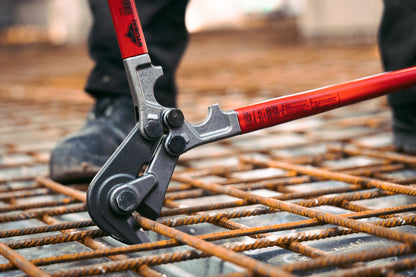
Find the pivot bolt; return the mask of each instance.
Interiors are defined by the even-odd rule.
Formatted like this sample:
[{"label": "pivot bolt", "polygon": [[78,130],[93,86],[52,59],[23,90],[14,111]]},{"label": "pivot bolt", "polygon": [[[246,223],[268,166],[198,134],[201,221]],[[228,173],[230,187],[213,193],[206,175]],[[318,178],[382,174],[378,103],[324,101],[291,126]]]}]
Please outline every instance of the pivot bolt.
[{"label": "pivot bolt", "polygon": [[136,208],[138,204],[136,195],[131,189],[125,188],[118,192],[115,198],[115,202],[117,207],[121,212],[126,213],[132,213]]},{"label": "pivot bolt", "polygon": [[184,122],[184,116],[181,110],[177,109],[171,109],[166,115],[165,119],[169,126],[173,128],[177,128],[181,126]]},{"label": "pivot bolt", "polygon": [[186,145],[186,141],[184,137],[182,136],[174,136],[168,141],[167,145],[169,149],[172,154],[179,155],[183,153],[185,149]]},{"label": "pivot bolt", "polygon": [[150,120],[146,125],[144,128],[145,134],[151,139],[156,139],[162,136],[163,134],[163,128],[162,124],[158,121],[154,120]]}]

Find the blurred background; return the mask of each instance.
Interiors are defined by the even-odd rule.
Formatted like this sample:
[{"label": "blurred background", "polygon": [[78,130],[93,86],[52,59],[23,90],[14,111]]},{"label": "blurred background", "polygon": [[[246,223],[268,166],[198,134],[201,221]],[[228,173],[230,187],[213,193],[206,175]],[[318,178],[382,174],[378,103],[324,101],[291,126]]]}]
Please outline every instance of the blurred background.
[{"label": "blurred background", "polygon": [[[201,103],[204,107],[219,101],[224,109],[235,108],[240,105],[337,83],[377,73],[382,71],[377,45],[377,32],[383,7],[382,0],[226,0],[190,0],[187,11],[186,23],[191,35],[189,45],[177,73],[179,92],[179,104],[183,109],[188,99],[195,99],[195,93],[207,93],[210,97],[209,103]],[[0,96],[4,99],[20,99],[52,102],[63,101],[86,103],[85,112],[93,101],[83,91],[86,79],[93,65],[87,51],[86,43],[92,19],[87,0],[0,0]],[[225,100],[224,96],[230,96],[230,107]],[[205,108],[201,112],[200,119],[205,117]],[[236,103],[235,98],[241,99],[243,103]]]},{"label": "blurred background", "polygon": [[[199,119],[204,118],[207,106],[219,102],[223,109],[233,109],[239,106],[259,101],[371,75],[382,71],[377,44],[377,32],[383,7],[382,0],[226,0],[190,0],[187,11],[186,24],[191,34],[190,41],[177,73],[177,81],[179,89],[179,106],[187,112],[195,111],[194,105],[189,105],[191,111],[186,110],[186,102],[204,94],[209,100],[202,101]],[[14,99],[52,103],[63,101],[74,110],[72,103],[84,104],[80,118],[80,125],[93,100],[84,91],[85,81],[93,65],[87,51],[86,42],[92,20],[87,0],[0,0],[0,100],[8,102]],[[229,96],[229,102],[223,96]]]},{"label": "blurred background", "polygon": [[[272,18],[277,21],[290,18],[296,21],[295,28],[290,29],[286,32],[296,32],[301,39],[309,41],[328,39],[336,41],[343,38],[343,43],[374,43],[374,35],[378,25],[382,7],[381,0],[351,0],[347,1],[341,0],[229,0],[191,0],[189,6],[186,20],[189,31],[193,33],[209,30],[218,29],[243,28],[256,22],[260,24],[259,19]],[[91,21],[87,0],[1,0],[0,5],[0,41],[1,45],[39,43],[66,44],[83,43],[88,33],[88,26]]]}]

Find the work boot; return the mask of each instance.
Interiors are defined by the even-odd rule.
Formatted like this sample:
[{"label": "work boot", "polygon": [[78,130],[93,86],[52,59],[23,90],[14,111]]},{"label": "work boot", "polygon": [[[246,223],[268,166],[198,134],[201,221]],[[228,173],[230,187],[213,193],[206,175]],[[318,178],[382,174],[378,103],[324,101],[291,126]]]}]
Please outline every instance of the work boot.
[{"label": "work boot", "polygon": [[416,111],[415,107],[411,105],[394,107],[392,110],[393,114],[393,125],[392,123],[393,131],[393,142],[397,149],[406,153],[412,154],[416,154]]},{"label": "work boot", "polygon": [[106,97],[97,100],[91,111],[88,115],[85,125],[76,133],[60,141],[51,153],[50,164],[50,178],[55,181],[65,184],[86,182],[90,182],[95,175],[120,144],[135,124],[134,113],[134,107],[131,99],[127,97]]}]

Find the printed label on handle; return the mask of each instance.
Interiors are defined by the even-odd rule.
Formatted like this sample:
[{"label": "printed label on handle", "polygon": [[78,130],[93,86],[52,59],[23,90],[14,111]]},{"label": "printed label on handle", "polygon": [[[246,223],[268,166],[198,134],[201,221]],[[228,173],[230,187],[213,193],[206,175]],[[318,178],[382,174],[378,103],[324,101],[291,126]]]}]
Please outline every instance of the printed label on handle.
[{"label": "printed label on handle", "polygon": [[240,126],[243,133],[268,127],[313,114],[319,111],[322,111],[329,107],[333,107],[339,105],[340,100],[337,92],[329,92],[328,93],[316,95],[312,95],[301,97],[294,95],[290,100],[291,96],[285,99],[278,99],[257,104],[247,107],[239,109],[235,109],[239,117]]},{"label": "printed label on handle", "polygon": [[416,66],[408,68],[383,73],[330,86],[278,98],[236,109],[234,110],[237,114],[241,130],[241,133],[245,133],[258,130],[297,119],[327,111],[333,109],[370,99],[390,93],[412,87],[416,86]]},{"label": "printed label on handle", "polygon": [[148,52],[143,33],[137,12],[134,0],[108,0],[108,2],[114,25],[120,49],[123,59],[130,57],[148,53]]}]

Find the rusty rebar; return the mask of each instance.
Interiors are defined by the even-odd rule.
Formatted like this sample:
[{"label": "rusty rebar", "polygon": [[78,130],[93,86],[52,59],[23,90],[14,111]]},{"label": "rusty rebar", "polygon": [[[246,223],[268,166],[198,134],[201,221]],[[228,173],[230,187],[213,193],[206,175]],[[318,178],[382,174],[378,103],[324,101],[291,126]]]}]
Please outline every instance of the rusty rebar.
[{"label": "rusty rebar", "polygon": [[[154,265],[182,261],[212,256],[205,251],[188,250],[149,256],[138,258],[133,258],[123,261],[79,267],[72,269],[54,272],[52,276],[76,276],[93,275],[106,272],[120,271],[130,269],[143,264]],[[361,261],[370,261],[388,257],[395,255],[399,256],[414,253],[415,249],[406,245],[401,245],[383,248],[379,248],[378,251],[367,250],[347,255],[349,256],[338,255],[326,256],[322,257],[318,256],[312,260],[292,263],[299,266],[287,267],[288,270],[301,271],[308,271],[325,267],[329,265],[334,266],[340,266]],[[243,242],[228,243],[222,246],[233,251],[240,252],[253,249],[276,246],[289,243],[296,240],[295,236],[291,235],[286,235],[286,240],[282,239],[278,240],[275,236],[259,239],[251,243]],[[313,231],[305,232],[305,236],[310,236],[315,237],[316,233]]]},{"label": "rusty rebar", "polygon": [[405,244],[400,244],[402,245],[387,247],[389,248],[381,248],[376,251],[374,249],[366,250],[354,253],[345,254],[339,255],[332,255],[328,257],[318,257],[311,260],[303,261],[296,262],[281,266],[286,270],[292,272],[296,272],[309,271],[321,268],[324,268],[332,266],[337,266],[363,261],[377,260],[383,258],[399,256],[408,254],[413,253],[416,251],[413,247]]},{"label": "rusty rebar", "polygon": [[207,183],[200,180],[190,178],[176,174],[172,178],[178,181],[188,183],[200,188],[203,188],[210,191],[244,199],[253,203],[262,204],[269,207],[304,216],[316,219],[327,223],[349,228],[377,236],[410,244],[411,245],[416,246],[416,234],[405,233],[392,230],[386,230],[386,229],[369,223],[361,222],[357,222],[343,217],[304,207],[291,203],[256,195],[243,191],[222,186],[212,183]]},{"label": "rusty rebar", "polygon": [[264,276],[291,276],[287,272],[283,271],[278,267],[267,264],[236,253],[211,243],[205,241],[198,238],[179,231],[143,217],[138,217],[138,223],[143,227],[157,232],[200,250],[206,253],[220,258],[252,271],[257,274]]},{"label": "rusty rebar", "polygon": [[325,276],[344,277],[367,276],[373,277],[374,276],[380,276],[395,277],[404,276],[399,274],[394,275],[390,272],[409,270],[414,270],[416,267],[416,258],[407,258],[400,260],[391,262],[391,261],[382,264],[370,266],[363,266],[359,267],[346,271],[340,271],[335,274],[327,275]]},{"label": "rusty rebar", "polygon": [[21,236],[33,234],[44,233],[64,230],[80,228],[92,226],[94,226],[94,223],[90,220],[86,220],[84,221],[70,222],[51,225],[31,227],[25,228],[19,228],[17,229],[0,231],[0,238],[10,237],[17,236]]},{"label": "rusty rebar", "polygon": [[[199,211],[214,210],[230,208],[243,206],[254,205],[248,201],[244,200],[236,200],[234,201],[225,202],[219,203],[209,204],[186,207],[175,208],[167,210],[162,210],[159,216],[169,216],[183,214],[187,214],[194,213]],[[352,185],[348,187],[342,187],[325,189],[308,192],[294,192],[286,193],[278,196],[270,197],[272,198],[282,200],[290,200],[302,198],[308,198],[321,196],[331,194],[350,192],[356,191],[361,189],[360,186]],[[379,192],[379,196],[381,196],[383,192]],[[166,200],[172,200],[174,199],[168,198]]]},{"label": "rusty rebar", "polygon": [[[290,185],[301,184],[310,181],[310,178],[307,176],[301,176],[297,177],[281,178],[275,179],[277,178],[264,179],[261,181],[255,181],[251,180],[248,183],[241,180],[235,180],[228,182],[222,183],[220,182],[221,185],[231,185],[234,187],[244,190],[251,190],[265,188],[270,189],[274,189],[278,187]],[[173,192],[167,193],[165,198],[171,200],[176,200],[192,198],[200,197],[210,195],[213,193],[200,189],[189,189],[189,186],[182,186],[187,189],[180,189],[182,190],[177,189]]]},{"label": "rusty rebar", "polygon": [[[309,207],[321,205],[339,204],[346,200],[351,201],[369,199],[388,195],[389,193],[381,191],[369,191],[346,194],[342,194],[333,196],[326,196],[324,195],[346,192],[352,192],[360,189],[359,186],[352,185],[347,187],[324,189],[318,191],[286,193],[279,196],[274,196],[270,198],[281,200],[291,200],[301,198],[309,198],[314,197],[313,199],[305,200],[296,203],[303,206]],[[166,210],[162,210],[160,216],[169,216],[183,214],[188,214],[200,211],[224,209],[229,208],[251,205],[253,204],[245,200],[238,200],[234,201],[188,207],[183,207]],[[170,201],[174,199],[168,197],[165,201]],[[237,188],[234,186],[229,186],[232,188]]]},{"label": "rusty rebar", "polygon": [[54,201],[41,202],[35,203],[21,204],[7,205],[9,206],[0,207],[0,213],[10,212],[12,211],[23,210],[39,208],[50,207],[54,207],[66,205],[71,204],[76,202],[78,201],[68,198],[60,200]]},{"label": "rusty rebar", "polygon": [[81,240],[87,237],[91,237],[94,238],[104,236],[107,234],[98,228],[93,230],[88,230],[84,231],[72,232],[68,234],[63,234],[41,237],[33,239],[24,239],[13,241],[9,241],[4,244],[13,249],[27,248],[32,247],[40,246],[50,244],[54,244]]},{"label": "rusty rebar", "polygon": [[246,156],[240,157],[242,161],[259,165],[283,169],[296,171],[300,173],[324,179],[335,180],[370,188],[375,188],[387,191],[398,194],[405,194],[413,196],[416,196],[416,188],[401,185],[393,183],[370,178],[350,175],[343,173],[331,171],[323,169],[316,168],[309,166],[304,166],[291,164],[280,161],[259,159]]},{"label": "rusty rebar", "polygon": [[51,180],[41,176],[40,176],[36,178],[37,182],[50,189],[58,193],[61,193],[75,199],[85,203],[86,201],[86,193],[84,192],[79,191],[55,182]]},{"label": "rusty rebar", "polygon": [[0,242],[0,254],[4,257],[6,258],[29,276],[38,277],[46,277],[50,276],[50,275],[41,270],[41,269],[25,259],[24,257],[19,254],[15,251],[11,249],[5,244],[2,242]]},{"label": "rusty rebar", "polygon": [[369,149],[361,148],[351,144],[343,144],[341,145],[330,145],[329,150],[334,151],[342,152],[351,155],[362,155],[366,156],[379,158],[386,159],[391,161],[400,162],[412,165],[416,165],[416,157],[409,155],[399,153],[390,151],[384,151],[373,149]]},{"label": "rusty rebar", "polygon": [[63,206],[54,207],[38,208],[33,209],[20,212],[16,212],[6,213],[0,216],[0,223],[29,219],[36,218],[40,217],[45,214],[52,215],[59,215],[86,211],[86,205],[83,203],[79,204],[74,204]]},{"label": "rusty rebar", "polygon": [[49,192],[49,190],[44,188],[36,188],[38,189],[23,190],[11,191],[7,192],[3,192],[0,196],[0,201],[9,201],[10,199],[19,198],[24,198],[38,196],[47,195]]},{"label": "rusty rebar", "polygon": [[[36,145],[37,135],[26,145],[13,142],[3,146],[7,154],[30,156],[30,160],[19,161],[19,157],[9,163],[0,160],[0,199],[3,204],[0,208],[0,223],[9,222],[11,230],[0,230],[0,249],[8,262],[0,263],[0,273],[17,269],[31,276],[50,276],[70,276],[93,275],[130,270],[141,276],[161,276],[160,268],[155,266],[182,262],[205,258],[208,264],[210,256],[216,256],[222,261],[239,262],[242,272],[219,273],[221,277],[239,277],[267,275],[275,269],[287,274],[303,276],[323,272],[328,276],[397,276],[404,270],[414,271],[416,250],[412,228],[416,223],[416,204],[409,204],[415,190],[413,173],[414,157],[380,149],[394,149],[390,146],[371,149],[362,146],[356,137],[344,137],[341,142],[326,138],[309,139],[315,134],[313,129],[300,130],[296,135],[305,136],[309,140],[289,146],[287,159],[279,159],[279,146],[246,149],[231,140],[220,142],[227,150],[210,153],[201,151],[201,155],[181,159],[174,177],[177,182],[168,188],[163,209],[155,223],[139,216],[137,220],[146,231],[162,240],[137,245],[117,246],[111,245],[112,239],[100,239],[108,235],[93,227],[93,221],[80,219],[77,213],[86,214],[85,198],[86,184],[66,186],[29,172],[23,176],[8,176],[7,172],[18,168],[47,163],[49,146]],[[357,248],[356,252],[338,255],[336,249],[319,248],[322,242],[337,240],[341,243],[363,231],[371,235],[370,239],[388,241],[376,250]],[[361,137],[386,131],[380,128],[371,130],[372,126],[389,126],[386,115],[381,121],[370,116],[360,116],[360,122],[346,118],[325,116],[326,124],[331,124],[337,129],[358,126],[370,126],[366,132],[360,133]],[[270,253],[281,248],[293,255],[300,255],[302,262],[293,262],[276,266],[250,259],[248,265],[239,258],[254,251]],[[26,257],[17,256],[22,248],[25,252],[36,251],[38,247],[60,243],[71,245],[76,242],[89,248],[83,252],[71,252],[55,253],[30,260]],[[349,166],[336,172],[322,169],[326,161],[358,156],[381,158],[362,167]],[[16,130],[0,125],[0,133],[9,137],[39,130],[47,125],[36,123]],[[314,147],[318,141],[327,141],[329,146],[324,152],[302,154],[302,147]],[[200,204],[197,198],[228,195],[239,199],[218,203],[211,203],[202,198],[205,204]],[[274,167],[286,170],[275,177],[255,175],[257,169]],[[308,218],[290,217],[290,222],[276,223],[267,221],[288,213],[302,215]],[[329,181],[321,190],[313,185],[318,180],[341,180],[344,185],[331,187]],[[19,228],[20,220],[35,219],[46,225]],[[325,209],[325,205],[346,214],[336,215],[318,212]],[[264,156],[267,163],[248,159],[241,154]],[[215,161],[232,156],[236,160],[224,166]],[[261,224],[250,226],[250,217],[260,220],[266,218]],[[186,235],[176,230],[196,230],[198,235]],[[276,196],[262,197],[255,194],[268,191]],[[246,180],[238,176],[250,171],[254,174]],[[73,262],[79,264],[61,269],[59,265]],[[54,272],[44,273],[39,266],[47,266]],[[199,161],[212,160],[202,169]],[[207,181],[200,183],[206,176],[205,180],[220,179],[218,183]],[[277,164],[273,158],[291,162]],[[310,184],[313,190],[300,190]],[[290,151],[299,149],[292,158]],[[281,131],[267,133],[279,136]],[[400,196],[404,196],[406,202],[400,203]],[[379,207],[376,202],[387,200]],[[49,232],[59,231],[58,236]],[[314,167],[302,165],[312,163]],[[168,235],[168,240],[160,235]],[[332,147],[334,141],[338,146]],[[398,260],[391,262],[393,257]]]},{"label": "rusty rebar", "polygon": [[[208,255],[212,255],[233,263],[244,268],[246,268],[262,276],[291,276],[291,274],[281,270],[280,267],[274,266],[261,262],[227,249],[205,241],[198,238],[179,231],[142,217],[138,217],[139,224],[145,228],[150,229],[181,242],[200,250],[200,251],[187,251],[188,256],[196,255],[200,257],[201,251],[203,256]],[[54,272],[51,276],[73,276],[92,275],[112,271],[117,271],[129,269],[145,263],[140,263],[140,259],[142,260],[145,258],[137,258],[119,262],[117,261],[98,265],[86,266],[63,271]],[[163,254],[159,255],[158,259],[167,255]]]},{"label": "rusty rebar", "polygon": [[[117,255],[143,251],[153,250],[177,246],[180,244],[173,240],[167,240],[163,241],[153,242],[136,245],[116,247],[109,249],[101,249],[96,251],[73,254],[69,254],[32,260],[31,262],[37,265],[45,265],[55,263],[74,261],[85,259],[90,259],[100,257]],[[256,227],[251,227],[197,236],[200,238],[208,241],[217,240],[262,234],[280,231],[297,229],[305,227],[311,227],[321,225],[318,221],[310,219],[296,222],[292,222]],[[300,240],[305,241],[326,238],[356,233],[356,231],[349,229],[340,229],[336,227],[314,232],[301,232],[296,235],[292,234],[286,235],[272,241],[265,241],[269,244],[246,244],[247,250],[256,249],[256,247],[283,246]],[[350,214],[345,216],[356,219],[371,217],[377,216],[381,214],[388,214],[401,213],[408,210],[408,206],[403,206],[394,208],[373,210]],[[416,216],[401,216],[398,218],[391,218],[373,223],[383,226],[388,227],[400,226],[404,224],[415,224],[416,220]],[[11,265],[0,265],[0,271],[10,270],[12,266]]]}]

